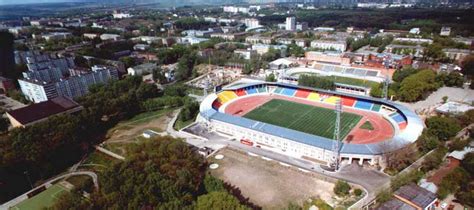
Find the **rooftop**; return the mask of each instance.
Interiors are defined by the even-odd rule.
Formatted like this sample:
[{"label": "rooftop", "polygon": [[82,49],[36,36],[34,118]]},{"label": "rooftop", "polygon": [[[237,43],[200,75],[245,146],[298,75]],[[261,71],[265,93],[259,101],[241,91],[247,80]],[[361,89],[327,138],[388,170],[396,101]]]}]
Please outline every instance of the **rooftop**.
[{"label": "rooftop", "polygon": [[433,193],[423,188],[418,186],[415,184],[410,184],[408,185],[402,186],[401,188],[396,191],[395,191],[394,195],[402,198],[424,209],[434,202],[437,198],[436,194]]},{"label": "rooftop", "polygon": [[79,104],[70,99],[63,97],[58,97],[47,101],[35,104],[29,105],[29,106],[14,110],[8,112],[8,114],[16,120],[23,125],[30,123],[58,114],[77,108],[82,108]]}]

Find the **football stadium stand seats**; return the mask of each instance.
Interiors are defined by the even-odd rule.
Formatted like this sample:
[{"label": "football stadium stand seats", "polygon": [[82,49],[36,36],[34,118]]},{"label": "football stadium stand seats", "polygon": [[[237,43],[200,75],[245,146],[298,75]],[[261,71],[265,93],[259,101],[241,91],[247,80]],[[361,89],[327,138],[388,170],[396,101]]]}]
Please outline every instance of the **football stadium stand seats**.
[{"label": "football stadium stand seats", "polygon": [[212,108],[216,110],[218,110],[221,106],[222,104],[217,100],[215,100],[212,104]]},{"label": "football stadium stand seats", "polygon": [[224,104],[231,100],[238,97],[237,96],[233,91],[224,91],[218,94],[219,101],[222,103],[220,104]]},{"label": "football stadium stand seats", "polygon": [[247,89],[246,90],[247,94],[254,94],[258,93],[256,87],[253,86]]},{"label": "football stadium stand seats", "polygon": [[294,95],[296,91],[296,89],[292,88],[284,88],[282,92],[280,93],[287,96],[294,96]]},{"label": "football stadium stand seats", "polygon": [[235,91],[235,94],[238,96],[243,96],[247,94],[245,90],[243,89],[239,89]]},{"label": "football stadium stand seats", "polygon": [[267,88],[264,86],[260,87],[257,88],[257,89],[259,93],[263,93],[267,92]]},{"label": "football stadium stand seats", "polygon": [[356,108],[368,110],[372,110],[371,109],[373,105],[373,103],[368,101],[362,100],[357,100],[354,106]]},{"label": "football stadium stand seats", "polygon": [[356,100],[356,99],[348,97],[341,97],[342,99],[342,105],[345,106],[351,107],[355,104]]},{"label": "football stadium stand seats", "polygon": [[278,87],[274,90],[274,94],[275,93],[281,94],[283,90],[283,88],[279,87]]},{"label": "football stadium stand seats", "polygon": [[319,101],[320,101],[320,97],[318,93],[314,92],[312,92],[308,95],[307,99],[311,101],[316,101],[314,102]]},{"label": "football stadium stand seats", "polygon": [[327,103],[335,105],[340,98],[341,97],[335,96],[331,96],[325,99],[324,100],[325,103]]},{"label": "football stadium stand seats", "polygon": [[311,92],[312,91],[306,90],[304,90],[298,89],[296,92],[295,96],[301,98],[307,98]]}]

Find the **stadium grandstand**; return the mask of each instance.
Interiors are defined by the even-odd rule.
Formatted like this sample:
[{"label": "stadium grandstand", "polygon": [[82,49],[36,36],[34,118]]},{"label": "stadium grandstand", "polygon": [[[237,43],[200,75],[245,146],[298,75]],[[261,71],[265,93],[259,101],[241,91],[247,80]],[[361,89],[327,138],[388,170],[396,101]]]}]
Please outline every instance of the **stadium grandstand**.
[{"label": "stadium grandstand", "polygon": [[200,105],[200,113],[196,122],[206,124],[210,130],[227,137],[237,139],[244,144],[323,164],[330,164],[337,157],[332,147],[336,116],[335,111],[335,105],[340,102],[343,107],[341,115],[340,134],[342,145],[340,149],[340,161],[347,163],[357,162],[361,164],[374,165],[383,162],[383,154],[402,148],[416,141],[424,127],[422,120],[412,111],[401,105],[390,101],[352,94],[322,90],[288,84],[255,81],[245,82],[239,81],[207,96]]},{"label": "stadium grandstand", "polygon": [[[367,95],[370,91],[372,84],[377,83],[381,83],[386,79],[384,75],[378,70],[339,65],[328,64],[318,63],[314,62],[311,68],[305,67],[298,67],[290,68],[283,70],[278,79],[279,82],[297,84],[300,75],[305,74],[311,75],[326,76],[330,76],[334,77],[345,78],[346,82],[336,82],[336,87],[338,91],[361,95]],[[359,82],[355,82],[347,83],[347,80],[355,81],[359,80]]]}]

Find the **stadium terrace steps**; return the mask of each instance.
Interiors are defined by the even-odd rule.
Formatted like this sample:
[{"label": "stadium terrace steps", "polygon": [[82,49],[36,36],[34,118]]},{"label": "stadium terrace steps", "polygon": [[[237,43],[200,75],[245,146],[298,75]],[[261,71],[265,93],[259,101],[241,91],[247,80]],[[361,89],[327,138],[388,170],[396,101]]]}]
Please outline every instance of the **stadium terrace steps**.
[{"label": "stadium terrace steps", "polygon": [[281,94],[283,90],[283,88],[279,87],[278,87],[272,92],[276,93]]},{"label": "stadium terrace steps", "polygon": [[267,92],[267,88],[265,87],[261,87],[257,88],[258,92],[261,93],[266,93]]},{"label": "stadium terrace steps", "polygon": [[302,90],[298,89],[296,92],[295,97],[303,98],[307,98],[311,92],[312,91],[306,90]]},{"label": "stadium terrace steps", "polygon": [[373,105],[371,110],[377,112],[379,112],[381,108],[381,105],[379,104],[375,104]]},{"label": "stadium terrace steps", "polygon": [[325,99],[324,100],[325,103],[327,103],[335,105],[340,98],[341,97],[335,96],[331,96]]},{"label": "stadium terrace steps", "polygon": [[311,101],[316,101],[314,102],[320,101],[320,96],[319,94],[315,92],[311,92],[308,96],[307,99]]},{"label": "stadium terrace steps", "polygon": [[356,108],[367,110],[371,110],[371,109],[374,104],[370,102],[362,100],[357,100],[354,106]]},{"label": "stadium terrace steps", "polygon": [[355,104],[356,100],[356,99],[348,97],[341,97],[342,99],[342,105],[345,106],[351,107]]},{"label": "stadium terrace steps", "polygon": [[243,96],[247,95],[246,91],[243,89],[237,89],[239,90],[235,90],[235,94],[238,96]]},{"label": "stadium terrace steps", "polygon": [[229,101],[233,99],[239,97],[232,91],[224,91],[218,94],[219,101],[223,104],[224,104]]},{"label": "stadium terrace steps", "polygon": [[223,105],[217,100],[215,100],[212,104],[212,108],[216,110],[220,110],[218,109]]},{"label": "stadium terrace steps", "polygon": [[280,93],[287,96],[292,96],[290,97],[294,96],[294,95],[296,91],[296,89],[290,88],[283,88],[282,92]]},{"label": "stadium terrace steps", "polygon": [[390,115],[390,116],[395,122],[400,123],[406,122],[405,118],[397,112]]}]

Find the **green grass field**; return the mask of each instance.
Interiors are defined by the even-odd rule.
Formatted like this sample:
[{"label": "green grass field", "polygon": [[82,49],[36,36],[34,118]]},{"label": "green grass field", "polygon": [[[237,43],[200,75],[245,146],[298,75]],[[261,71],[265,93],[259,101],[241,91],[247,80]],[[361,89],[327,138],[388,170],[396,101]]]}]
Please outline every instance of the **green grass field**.
[{"label": "green grass field", "polygon": [[58,183],[50,187],[44,191],[34,196],[33,197],[21,202],[17,205],[11,208],[13,210],[36,210],[43,209],[49,207],[51,207],[56,201],[59,197],[61,195],[64,193],[68,193],[68,191],[62,186]]},{"label": "green grass field", "polygon": [[[330,109],[303,104],[277,99],[272,99],[272,100],[255,109],[243,116],[243,117],[283,127],[307,133],[332,139],[334,131],[336,114],[335,111]],[[341,139],[345,138],[348,133],[355,127],[362,117],[355,114],[342,112],[341,117]]]}]

